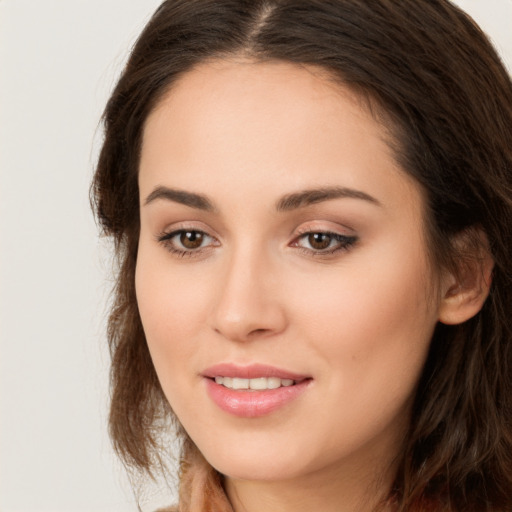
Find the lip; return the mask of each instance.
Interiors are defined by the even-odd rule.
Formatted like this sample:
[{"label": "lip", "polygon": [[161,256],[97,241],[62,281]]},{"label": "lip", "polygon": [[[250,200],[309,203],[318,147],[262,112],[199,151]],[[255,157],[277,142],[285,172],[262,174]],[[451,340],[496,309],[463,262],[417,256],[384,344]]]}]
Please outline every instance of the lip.
[{"label": "lip", "polygon": [[248,379],[262,377],[270,378],[271,377],[275,377],[283,379],[289,379],[300,382],[311,377],[307,375],[303,375],[268,365],[256,363],[244,366],[231,363],[221,363],[208,368],[202,372],[202,376],[212,379],[218,376],[222,376],[236,378],[244,378]]},{"label": "lip", "polygon": [[[208,396],[222,411],[241,418],[256,418],[270,414],[287,405],[301,395],[309,386],[312,380],[309,376],[299,374],[275,367],[262,364],[253,364],[246,366],[240,366],[230,363],[222,363],[206,369],[202,374],[205,383]],[[221,376],[248,379],[262,377],[276,377],[282,379],[290,379],[295,381],[295,385],[265,390],[233,390],[216,383],[214,379],[215,376]]]}]

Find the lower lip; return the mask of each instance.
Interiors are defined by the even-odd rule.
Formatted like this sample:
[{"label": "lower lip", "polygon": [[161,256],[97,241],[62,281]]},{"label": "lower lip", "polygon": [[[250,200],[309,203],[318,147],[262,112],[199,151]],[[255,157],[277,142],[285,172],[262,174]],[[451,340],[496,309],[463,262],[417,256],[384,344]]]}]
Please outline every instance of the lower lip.
[{"label": "lower lip", "polygon": [[311,380],[307,379],[291,386],[284,386],[276,389],[259,391],[253,390],[232,390],[216,383],[213,379],[206,378],[207,391],[210,397],[217,406],[224,411],[233,415],[244,418],[253,418],[263,416],[271,413],[279,409],[292,401],[305,391]]}]

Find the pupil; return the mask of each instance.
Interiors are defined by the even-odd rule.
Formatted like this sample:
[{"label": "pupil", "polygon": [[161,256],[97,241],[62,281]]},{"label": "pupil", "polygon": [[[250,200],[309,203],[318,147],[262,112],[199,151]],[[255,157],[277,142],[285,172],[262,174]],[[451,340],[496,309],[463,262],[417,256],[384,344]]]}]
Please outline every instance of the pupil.
[{"label": "pupil", "polygon": [[325,249],[329,247],[331,241],[331,237],[327,234],[321,233],[314,233],[309,235],[309,242],[312,248],[320,250]]},{"label": "pupil", "polygon": [[200,247],[203,241],[203,234],[199,232],[195,231],[189,232],[183,232],[180,236],[180,241],[182,245],[188,249],[195,249]]}]

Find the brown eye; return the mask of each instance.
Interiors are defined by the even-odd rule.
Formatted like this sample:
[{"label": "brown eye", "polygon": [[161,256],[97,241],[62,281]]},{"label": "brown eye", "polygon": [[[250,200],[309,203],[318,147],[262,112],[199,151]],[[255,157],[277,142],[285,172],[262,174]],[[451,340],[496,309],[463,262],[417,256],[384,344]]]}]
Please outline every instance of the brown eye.
[{"label": "brown eye", "polygon": [[332,236],[327,233],[310,233],[308,236],[308,242],[311,248],[317,250],[323,250],[327,249],[330,245],[332,241]]},{"label": "brown eye", "polygon": [[180,229],[163,233],[157,237],[157,241],[166,249],[170,252],[180,257],[188,256],[191,257],[203,255],[209,250],[220,245],[218,241],[210,235],[200,230],[190,229]]},{"label": "brown eye", "polygon": [[183,247],[187,249],[197,249],[201,247],[203,243],[204,239],[204,233],[197,231],[183,231],[180,235],[180,242]]},{"label": "brown eye", "polygon": [[325,256],[332,255],[339,252],[348,250],[357,242],[358,238],[354,236],[343,235],[338,233],[332,232],[311,231],[304,233],[296,239],[292,245],[301,248],[311,255]]}]

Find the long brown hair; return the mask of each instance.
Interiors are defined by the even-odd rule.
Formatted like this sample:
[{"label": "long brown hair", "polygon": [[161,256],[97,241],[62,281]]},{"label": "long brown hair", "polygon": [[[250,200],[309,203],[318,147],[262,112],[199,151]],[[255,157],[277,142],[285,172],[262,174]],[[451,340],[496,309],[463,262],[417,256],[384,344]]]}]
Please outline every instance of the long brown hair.
[{"label": "long brown hair", "polygon": [[[160,434],[173,414],[163,395],[150,358],[136,304],[134,282],[139,226],[137,175],[143,125],[149,113],[179,76],[205,60],[240,55],[261,61],[278,60],[321,67],[342,84],[355,89],[391,131],[397,161],[426,191],[430,253],[436,265],[456,267],[466,257],[451,243],[456,235],[476,227],[486,235],[495,264],[490,295],[479,314],[460,326],[437,325],[416,397],[409,431],[400,455],[399,469],[389,497],[400,511],[417,510],[483,511],[512,511],[512,82],[490,42],[470,17],[446,0],[167,0],[160,6],[140,36],[104,112],[105,137],[91,191],[97,215],[104,231],[114,239],[119,265],[113,305],[107,329],[112,358],[110,432],[115,448],[129,466],[151,473],[161,458]],[[204,472],[193,477],[193,461],[201,458],[184,432],[182,510],[187,510],[193,478],[208,492],[203,510],[209,510],[222,493],[219,476],[202,461]]]}]

